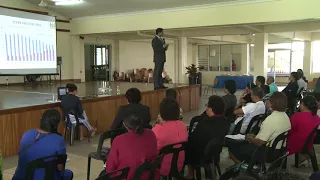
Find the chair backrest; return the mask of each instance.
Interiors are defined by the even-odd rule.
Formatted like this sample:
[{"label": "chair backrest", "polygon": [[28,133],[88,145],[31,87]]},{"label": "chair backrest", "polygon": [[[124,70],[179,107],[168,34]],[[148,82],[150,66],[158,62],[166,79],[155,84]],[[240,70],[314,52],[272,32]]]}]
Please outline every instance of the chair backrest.
[{"label": "chair backrest", "polygon": [[254,165],[259,164],[263,166],[264,167],[265,167],[266,159],[266,151],[267,149],[266,144],[261,144],[263,145],[258,146],[251,157],[250,161],[248,165],[247,171],[245,171],[249,174],[253,174],[253,169]]},{"label": "chair backrest", "polygon": [[318,131],[318,126],[316,126],[310,134],[307,139],[303,147],[302,151],[307,151],[308,149],[309,144],[313,143],[314,138],[312,137],[315,137],[317,135]]},{"label": "chair backrest", "polygon": [[100,135],[97,149],[97,154],[99,154],[100,156],[102,148],[105,140],[108,139],[112,139],[112,140],[120,133],[121,129],[117,129],[115,130],[109,130]]},{"label": "chair backrest", "polygon": [[26,175],[25,179],[28,180],[33,180],[33,177],[35,170],[40,169],[44,169],[45,171],[45,175],[44,179],[47,180],[54,180],[57,167],[58,164],[63,164],[63,168],[65,167],[66,159],[67,159],[67,155],[51,155],[53,156],[49,156],[42,158],[37,159],[32,161],[27,164]]},{"label": "chair backrest", "polygon": [[233,122],[235,119],[234,111],[235,107],[230,107],[226,109],[225,113],[225,117],[231,122]]},{"label": "chair backrest", "polygon": [[280,134],[271,142],[271,146],[269,148],[272,150],[276,150],[279,143],[281,143],[281,144],[280,150],[286,150],[287,145],[288,131],[287,131],[285,132],[284,132]]},{"label": "chair backrest", "polygon": [[127,179],[128,173],[129,175],[130,167],[127,167],[116,171],[115,171],[108,173],[105,174],[97,178],[96,180],[120,180]]},{"label": "chair backrest", "polygon": [[187,142],[180,142],[178,143],[177,143],[169,145],[166,146],[161,149],[159,154],[162,155],[173,154],[172,158],[170,171],[169,175],[174,177],[178,179],[184,178],[182,176],[181,178],[178,168],[178,160],[180,152],[184,151],[186,146]]},{"label": "chair backrest", "polygon": [[257,115],[253,117],[248,125],[248,126],[245,133],[246,134],[250,133],[251,131],[252,130],[260,126],[261,122],[266,118],[266,115],[264,114],[259,114],[261,115]]},{"label": "chair backrest", "polygon": [[243,121],[243,117],[235,126],[234,131],[233,129],[232,135],[235,135],[240,133]]},{"label": "chair backrest", "polygon": [[162,162],[163,155],[159,155],[159,156],[154,159],[153,159],[146,161],[140,165],[139,165],[134,174],[133,180],[140,180],[141,178],[144,173],[149,172],[149,175],[148,180],[154,180],[155,178],[157,169],[161,166],[161,162]]},{"label": "chair backrest", "polygon": [[223,139],[222,139],[215,138],[210,141],[209,142],[206,147],[204,153],[205,157],[205,161],[208,161],[205,163],[209,163],[214,161],[214,159],[219,158],[221,151],[222,153]]}]

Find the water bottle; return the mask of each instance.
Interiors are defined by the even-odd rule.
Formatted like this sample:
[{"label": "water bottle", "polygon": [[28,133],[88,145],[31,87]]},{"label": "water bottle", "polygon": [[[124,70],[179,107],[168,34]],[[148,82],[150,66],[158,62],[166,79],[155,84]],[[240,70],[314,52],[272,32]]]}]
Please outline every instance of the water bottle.
[{"label": "water bottle", "polygon": [[120,90],[119,86],[117,86],[117,90],[116,94],[119,95],[120,95]]},{"label": "water bottle", "polygon": [[112,90],[111,86],[108,86],[108,95],[112,95]]}]

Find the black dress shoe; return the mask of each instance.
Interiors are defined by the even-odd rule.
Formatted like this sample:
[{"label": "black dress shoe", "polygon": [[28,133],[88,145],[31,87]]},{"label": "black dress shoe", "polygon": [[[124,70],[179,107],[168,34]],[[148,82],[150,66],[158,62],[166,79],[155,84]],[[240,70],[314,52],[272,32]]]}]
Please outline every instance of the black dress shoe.
[{"label": "black dress shoe", "polygon": [[162,89],[167,89],[169,87],[163,86]]},{"label": "black dress shoe", "polygon": [[155,90],[163,89],[161,87],[154,87],[154,91]]}]

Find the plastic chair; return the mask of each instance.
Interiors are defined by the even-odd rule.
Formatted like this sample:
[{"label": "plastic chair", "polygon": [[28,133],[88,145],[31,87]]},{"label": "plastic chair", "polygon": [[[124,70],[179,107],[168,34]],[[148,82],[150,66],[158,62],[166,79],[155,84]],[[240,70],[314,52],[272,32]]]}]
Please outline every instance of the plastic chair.
[{"label": "plastic chair", "polygon": [[163,156],[164,155],[160,155],[154,159],[150,160],[147,161],[140,165],[139,165],[134,174],[133,179],[134,180],[140,180],[142,175],[146,172],[149,172],[149,176],[148,180],[154,180],[156,176],[156,172],[157,170],[161,165],[162,160]]},{"label": "plastic chair", "polygon": [[[314,148],[313,143],[314,138],[317,134],[318,130],[318,126],[314,128],[314,129],[310,134],[307,139],[300,153],[296,153],[295,156],[295,167],[298,168],[299,164],[299,154],[301,153],[306,154],[308,155],[310,159],[312,164],[313,170],[315,172],[319,171],[319,168],[317,163],[317,159]],[[311,144],[312,142],[312,148],[310,149],[308,149],[309,144]]]},{"label": "plastic chair", "polygon": [[259,114],[261,115],[257,115],[253,117],[248,125],[247,129],[246,130],[245,134],[251,133],[256,134],[259,132],[261,123],[265,120],[266,116],[265,114]]},{"label": "plastic chair", "polygon": [[217,94],[216,90],[218,82],[218,78],[215,78],[214,80],[214,84],[212,85],[206,86],[204,90],[203,96],[206,96],[207,97],[209,89],[210,87],[212,91],[212,95],[214,90],[216,95],[217,95]]},{"label": "plastic chair", "polygon": [[275,170],[280,167],[285,167],[286,165],[285,166],[287,159],[287,158],[289,154],[289,152],[286,152],[285,154],[273,162],[269,167],[267,171],[268,172],[274,171]]},{"label": "plastic chair", "polygon": [[120,180],[127,179],[128,173],[129,175],[130,167],[128,167],[109,173],[107,173],[103,175],[98,177],[96,180]]},{"label": "plastic chair", "polygon": [[177,179],[178,180],[184,180],[183,174],[182,176],[180,173],[178,167],[178,160],[180,152],[184,151],[186,146],[187,142],[181,142],[177,143],[169,145],[166,146],[161,149],[159,154],[164,156],[169,154],[173,154],[172,158],[170,171],[168,176],[166,178],[171,180],[172,178],[173,177]]},{"label": "plastic chair", "polygon": [[90,173],[91,165],[91,161],[92,157],[94,159],[103,161],[105,164],[107,156],[109,152],[110,148],[106,147],[103,147],[103,144],[106,139],[110,139],[114,138],[118,134],[120,130],[110,130],[106,132],[104,132],[101,136],[100,134],[97,150],[96,152],[92,152],[88,154],[87,174],[87,180],[90,180]]},{"label": "plastic chair", "polygon": [[201,168],[203,168],[205,169],[210,180],[216,180],[217,170],[220,177],[221,175],[221,169],[219,164],[220,162],[220,154],[222,151],[223,140],[219,140],[215,138],[216,139],[212,139],[207,145],[204,154],[204,156],[202,160],[203,162],[195,168],[196,172],[196,179],[202,179],[201,176]]},{"label": "plastic chair", "polygon": [[62,155],[55,155],[49,156],[42,158],[37,159],[32,161],[27,164],[25,180],[33,180],[33,176],[35,171],[38,169],[45,169],[45,175],[44,179],[47,180],[54,180],[55,176],[55,173],[57,169],[57,165],[59,164],[63,164],[63,170],[64,170],[67,157],[67,155],[66,154]]}]

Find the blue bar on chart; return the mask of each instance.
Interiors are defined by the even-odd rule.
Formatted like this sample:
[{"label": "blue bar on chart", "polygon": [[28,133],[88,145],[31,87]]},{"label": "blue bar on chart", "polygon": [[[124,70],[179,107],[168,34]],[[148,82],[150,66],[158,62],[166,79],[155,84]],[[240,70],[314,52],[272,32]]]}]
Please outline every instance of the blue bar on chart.
[{"label": "blue bar on chart", "polygon": [[9,34],[5,34],[5,49],[7,61],[54,61],[55,54],[53,45],[41,40],[37,39],[33,39],[32,37],[24,36],[20,34],[8,33]]}]

